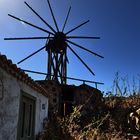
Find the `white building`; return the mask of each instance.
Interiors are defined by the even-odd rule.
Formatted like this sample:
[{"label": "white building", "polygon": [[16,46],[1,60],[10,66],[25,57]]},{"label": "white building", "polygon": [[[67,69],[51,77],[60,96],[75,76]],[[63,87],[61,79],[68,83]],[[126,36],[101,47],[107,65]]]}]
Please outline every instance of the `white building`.
[{"label": "white building", "polygon": [[43,125],[43,119],[48,117],[48,104],[47,91],[37,83],[34,81],[26,74],[22,71],[14,64],[13,65],[11,60],[7,60],[6,56],[2,55],[0,55],[0,140],[31,140],[35,139],[35,135],[39,133],[42,129]]}]

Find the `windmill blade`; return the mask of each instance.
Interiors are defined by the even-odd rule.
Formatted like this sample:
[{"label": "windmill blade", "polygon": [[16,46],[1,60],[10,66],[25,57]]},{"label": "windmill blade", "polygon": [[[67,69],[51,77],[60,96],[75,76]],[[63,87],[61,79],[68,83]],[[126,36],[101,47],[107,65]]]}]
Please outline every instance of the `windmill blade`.
[{"label": "windmill blade", "polygon": [[66,33],[66,35],[75,30],[87,23],[90,21],[88,19],[87,21],[77,26]]},{"label": "windmill blade", "polygon": [[69,45],[67,45],[68,47],[74,54],[83,64],[89,71],[94,77],[95,75],[93,72],[88,66],[80,57]]},{"label": "windmill blade", "polygon": [[4,40],[35,40],[38,39],[36,40],[41,39],[52,39],[54,37],[22,37],[20,38],[4,38]]},{"label": "windmill blade", "polygon": [[63,26],[62,31],[63,32],[67,22],[71,9],[71,5],[70,7],[67,14],[65,21]]},{"label": "windmill blade", "polygon": [[19,18],[14,16],[10,14],[7,15],[17,20],[27,24],[35,28],[50,34],[53,35],[55,35],[53,33],[46,30],[42,28],[28,22]]},{"label": "windmill blade", "polygon": [[59,30],[56,20],[54,16],[53,11],[50,4],[49,0],[47,0],[48,2],[49,7],[54,21],[56,27],[58,32],[59,32]]},{"label": "windmill blade", "polygon": [[19,64],[31,57],[39,52],[45,48],[47,47],[45,46],[41,48],[28,56],[17,63],[18,64]]},{"label": "windmill blade", "polygon": [[83,36],[68,36],[65,38],[70,39],[100,39],[100,37],[95,37]]},{"label": "windmill blade", "polygon": [[71,41],[67,40],[65,40],[71,44],[75,45],[75,46],[80,48],[88,52],[90,52],[90,53],[95,55],[101,58],[105,58],[104,57],[96,53],[92,52],[92,51],[85,48]]},{"label": "windmill blade", "polygon": [[57,32],[43,19],[31,6],[26,2],[24,2],[29,9],[31,9],[31,10],[35,15],[41,19],[41,21],[42,21],[55,33]]}]

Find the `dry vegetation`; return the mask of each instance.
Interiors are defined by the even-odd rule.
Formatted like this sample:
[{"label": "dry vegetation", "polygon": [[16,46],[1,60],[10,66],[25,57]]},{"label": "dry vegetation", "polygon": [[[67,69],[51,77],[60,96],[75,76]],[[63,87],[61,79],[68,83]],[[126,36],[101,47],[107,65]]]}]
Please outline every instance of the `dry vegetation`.
[{"label": "dry vegetation", "polygon": [[40,140],[93,140],[132,140],[132,139],[136,140],[140,139],[140,130],[135,130],[135,124],[132,128],[128,123],[128,117],[130,113],[131,112],[135,110],[139,107],[140,109],[140,97],[138,94],[137,96],[123,97],[105,97],[101,102],[97,101],[94,103],[94,107],[89,107],[93,105],[93,101],[91,97],[90,98],[84,105],[81,105],[74,108],[74,111],[71,115],[64,118],[60,118],[54,115],[51,120],[47,123],[45,130],[42,134],[42,137],[40,137]]},{"label": "dry vegetation", "polygon": [[[52,116],[50,121],[48,121],[44,132],[40,138],[40,140],[139,140],[140,138],[140,113],[137,117],[139,120],[136,125],[134,120],[130,123],[128,123],[129,117],[131,112],[135,112],[139,107],[140,109],[140,97],[139,92],[134,91],[134,89],[131,90],[134,92],[134,95],[127,96],[111,94],[101,99],[95,98],[95,96],[91,96],[85,103],[85,104],[75,107],[73,113],[72,113],[68,116],[64,118],[60,118],[56,115]],[[126,94],[126,91],[124,92],[121,91],[121,94],[124,93]],[[125,90],[128,88],[124,88]]]}]

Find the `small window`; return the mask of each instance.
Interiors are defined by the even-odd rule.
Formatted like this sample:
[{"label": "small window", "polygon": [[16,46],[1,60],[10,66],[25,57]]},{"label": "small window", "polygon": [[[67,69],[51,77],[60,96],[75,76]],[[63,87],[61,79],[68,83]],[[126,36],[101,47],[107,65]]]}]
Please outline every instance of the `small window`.
[{"label": "small window", "polygon": [[45,110],[45,104],[42,104],[42,110]]}]

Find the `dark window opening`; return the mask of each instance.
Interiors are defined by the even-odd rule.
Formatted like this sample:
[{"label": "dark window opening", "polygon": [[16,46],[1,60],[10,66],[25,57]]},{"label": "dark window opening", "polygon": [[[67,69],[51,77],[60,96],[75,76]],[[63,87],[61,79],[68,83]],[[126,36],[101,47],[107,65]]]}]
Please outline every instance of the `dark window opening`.
[{"label": "dark window opening", "polygon": [[62,100],[65,101],[69,101],[73,102],[74,98],[74,92],[73,88],[67,87],[63,89],[62,92]]},{"label": "dark window opening", "polygon": [[29,116],[28,129],[28,136],[31,136],[32,123],[32,105],[30,105],[29,110]]},{"label": "dark window opening", "polygon": [[62,87],[62,99],[61,108],[61,112],[62,116],[65,116],[71,113],[72,113],[73,109],[74,95],[74,86],[66,86]]},{"label": "dark window opening", "polygon": [[23,114],[21,122],[21,138],[25,137],[24,136],[24,132],[25,124],[25,102],[23,102],[22,107],[23,112],[21,113]]}]

